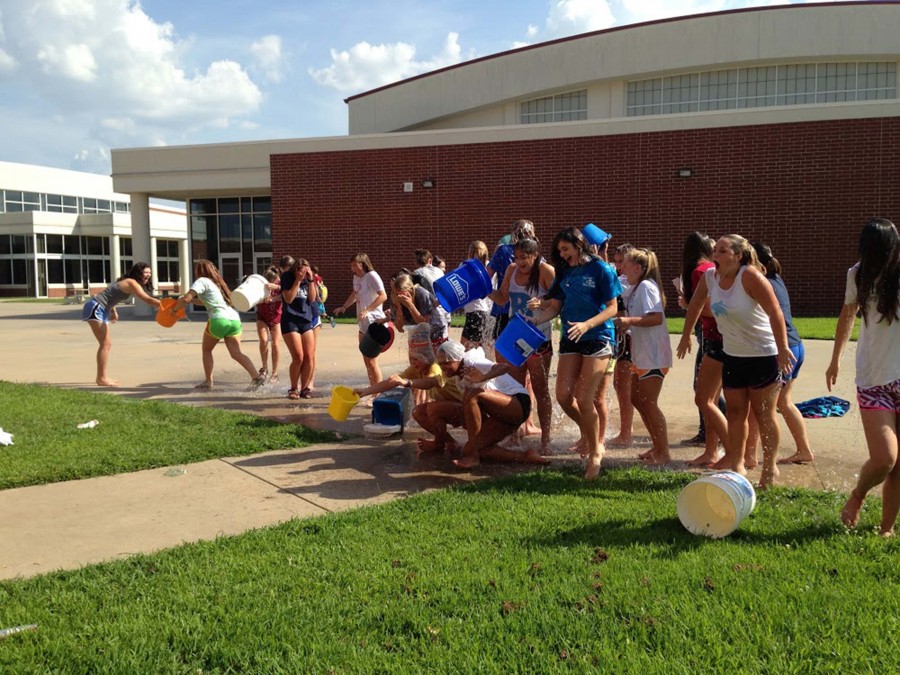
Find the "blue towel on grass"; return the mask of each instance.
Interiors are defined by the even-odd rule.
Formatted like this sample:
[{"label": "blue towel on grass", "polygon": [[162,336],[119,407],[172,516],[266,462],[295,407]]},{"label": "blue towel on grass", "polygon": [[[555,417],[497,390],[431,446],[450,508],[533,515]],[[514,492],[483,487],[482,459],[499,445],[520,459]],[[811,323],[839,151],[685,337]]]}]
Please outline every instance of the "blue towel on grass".
[{"label": "blue towel on grass", "polygon": [[829,417],[838,417],[842,416],[849,410],[850,406],[849,402],[838,397],[830,396],[824,396],[797,403],[796,405],[804,418],[811,418],[815,419]]}]

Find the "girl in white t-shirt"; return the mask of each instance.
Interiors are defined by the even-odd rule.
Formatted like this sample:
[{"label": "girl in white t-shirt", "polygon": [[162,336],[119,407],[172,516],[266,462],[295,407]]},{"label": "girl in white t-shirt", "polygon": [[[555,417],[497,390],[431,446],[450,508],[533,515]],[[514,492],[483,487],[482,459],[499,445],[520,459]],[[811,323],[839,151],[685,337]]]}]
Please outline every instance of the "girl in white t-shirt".
[{"label": "girl in white t-shirt", "polygon": [[171,312],[176,313],[186,305],[198,301],[206,306],[208,318],[202,341],[202,360],[205,378],[196,388],[210,390],[213,386],[213,350],[220,340],[224,340],[230,356],[247,371],[251,378],[251,385],[255,387],[261,386],[265,381],[265,376],[257,371],[249,357],[242,353],[240,339],[242,332],[242,324],[239,313],[231,306],[230,292],[215,265],[209,260],[201,259],[196,262],[194,271],[195,281],[187,292],[175,304]]},{"label": "girl in white t-shirt", "polygon": [[[346,312],[351,305],[356,304],[357,308],[356,312],[359,329],[359,340],[362,340],[370,324],[374,322],[383,322],[386,318],[382,306],[388,299],[382,279],[375,271],[369,258],[366,253],[357,253],[350,261],[351,270],[354,276],[353,281],[353,289],[344,304],[335,310],[334,314],[339,316]],[[370,385],[374,385],[382,380],[382,374],[376,357],[363,357]]]},{"label": "girl in white t-shirt", "polygon": [[892,536],[900,505],[900,463],[898,459],[898,431],[900,427],[900,233],[890,220],[876,218],[865,224],[859,239],[859,262],[848,270],[844,304],[837,326],[832,358],[826,373],[826,383],[830,391],[838,376],[841,356],[854,326],[857,311],[861,309],[863,321],[860,327],[856,358],[856,385],[860,416],[867,441],[869,457],[860,470],[857,483],[841,513],[841,519],[846,526],[854,527],[858,522],[863,503],[869,491],[883,482],[882,516],[880,529],[882,536]]},{"label": "girl in white t-shirt", "polygon": [[624,294],[627,315],[616,319],[617,326],[631,333],[632,379],[631,385],[632,401],[650,434],[652,447],[650,451],[640,457],[646,465],[662,465],[671,461],[668,446],[666,418],[657,404],[664,378],[672,365],[672,352],[664,314],[665,296],[662,290],[657,256],[651,250],[635,248],[625,254],[622,270],[629,284]]}]

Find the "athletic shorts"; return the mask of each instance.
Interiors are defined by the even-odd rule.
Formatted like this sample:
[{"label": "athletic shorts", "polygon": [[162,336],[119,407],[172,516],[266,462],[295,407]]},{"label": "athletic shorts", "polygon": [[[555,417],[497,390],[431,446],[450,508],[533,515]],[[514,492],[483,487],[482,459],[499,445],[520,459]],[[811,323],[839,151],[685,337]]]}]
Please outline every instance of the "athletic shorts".
[{"label": "athletic shorts", "polygon": [[805,351],[802,341],[800,344],[790,347],[791,352],[795,358],[795,362],[792,370],[789,376],[784,377],[785,380],[792,380],[797,378],[801,367],[803,365],[805,356]]},{"label": "athletic shorts", "polygon": [[617,334],[617,345],[616,360],[623,361],[632,361],[631,344],[631,334],[628,332],[623,332],[619,331]]},{"label": "athletic shorts", "polygon": [[109,323],[109,311],[95,300],[91,299],[84,305],[82,313],[82,321],[96,321],[104,323],[104,324]]},{"label": "athletic shorts", "polygon": [[582,339],[576,343],[564,336],[561,340],[559,350],[560,356],[572,354],[579,355],[584,357],[605,358],[610,358],[613,354],[613,346],[606,340],[599,340]]},{"label": "athletic shorts", "polygon": [[227,337],[236,337],[242,335],[242,322],[238,319],[231,319],[218,318],[214,319],[209,319],[206,326],[206,332],[216,339],[223,339]]},{"label": "athletic shorts", "polygon": [[701,343],[702,347],[702,355],[724,364],[726,358],[722,340],[711,340],[704,338]]},{"label": "athletic shorts", "polygon": [[481,343],[484,339],[484,333],[487,322],[488,312],[469,312],[465,314],[465,323],[462,333],[462,338],[471,342],[476,342]]},{"label": "athletic shorts", "polygon": [[663,379],[669,371],[669,368],[644,369],[640,369],[632,365],[632,372],[637,375],[638,380],[645,380],[653,378],[658,378]]},{"label": "athletic shorts", "polygon": [[282,313],[281,326],[282,334],[296,333],[303,334],[314,329],[314,322],[284,313]]},{"label": "athletic shorts", "polygon": [[868,388],[857,387],[857,399],[860,410],[882,410],[900,414],[900,379],[887,384]]},{"label": "athletic shorts", "polygon": [[517,399],[522,407],[523,413],[522,420],[520,424],[525,422],[530,417],[532,404],[531,397],[525,393],[519,393],[512,396]]},{"label": "athletic shorts", "polygon": [[503,315],[494,317],[495,319],[495,323],[492,332],[492,339],[496,340],[508,324],[510,319],[508,313]]},{"label": "athletic shorts", "polygon": [[314,319],[311,324],[313,330],[314,329],[319,327],[322,325],[321,316],[317,315]]},{"label": "athletic shorts", "polygon": [[751,389],[762,389],[781,381],[777,356],[745,357],[737,357],[726,354],[722,373],[723,388],[740,389],[744,388]]}]

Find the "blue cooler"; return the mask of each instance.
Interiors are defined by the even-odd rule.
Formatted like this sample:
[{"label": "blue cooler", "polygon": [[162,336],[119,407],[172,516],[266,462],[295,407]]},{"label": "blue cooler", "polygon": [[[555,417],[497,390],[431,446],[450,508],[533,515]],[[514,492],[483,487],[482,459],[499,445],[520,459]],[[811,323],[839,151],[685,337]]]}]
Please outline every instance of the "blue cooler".
[{"label": "blue cooler", "polygon": [[400,426],[402,432],[411,415],[412,401],[411,390],[404,388],[395,388],[379,395],[373,400],[372,417],[373,423],[388,426]]}]

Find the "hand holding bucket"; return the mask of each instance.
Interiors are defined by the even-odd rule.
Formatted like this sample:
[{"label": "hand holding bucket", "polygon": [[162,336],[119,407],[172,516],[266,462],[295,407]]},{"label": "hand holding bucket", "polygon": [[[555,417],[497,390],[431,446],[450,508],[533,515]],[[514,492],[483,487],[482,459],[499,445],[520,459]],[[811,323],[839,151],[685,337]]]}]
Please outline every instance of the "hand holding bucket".
[{"label": "hand holding bucket", "polygon": [[493,289],[491,279],[485,267],[479,260],[471,259],[465,261],[457,268],[434,281],[434,292],[441,306],[448,312],[453,312],[462,307],[469,302],[487,297]]},{"label": "hand holding bucket", "polygon": [[336,421],[342,422],[347,420],[350,412],[359,400],[359,396],[351,389],[344,386],[339,385],[332,388],[332,395],[328,410],[330,416]]},{"label": "hand holding bucket", "polygon": [[548,339],[545,335],[517,313],[511,320],[495,342],[494,348],[512,365],[516,367],[520,366]]},{"label": "hand holding bucket", "polygon": [[267,280],[262,276],[258,274],[249,275],[231,294],[233,307],[240,312],[246,312],[252,309],[268,295],[267,284]]},{"label": "hand holding bucket", "polygon": [[160,326],[168,328],[174,326],[177,321],[186,317],[186,310],[183,306],[177,313],[171,311],[177,303],[176,299],[172,298],[162,298],[157,310],[156,321]]}]

